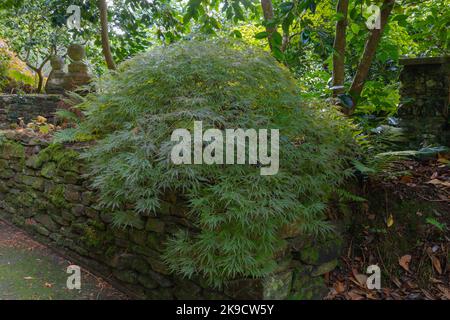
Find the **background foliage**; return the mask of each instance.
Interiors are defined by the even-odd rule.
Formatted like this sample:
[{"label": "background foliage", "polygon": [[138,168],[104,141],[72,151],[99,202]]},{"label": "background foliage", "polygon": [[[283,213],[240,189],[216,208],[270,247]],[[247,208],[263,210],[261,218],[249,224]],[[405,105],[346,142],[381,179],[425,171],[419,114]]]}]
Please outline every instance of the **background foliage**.
[{"label": "background foliage", "polygon": [[[155,45],[172,43],[183,39],[202,38],[206,36],[228,36],[242,39],[248,43],[268,50],[266,27],[276,28],[271,45],[273,55],[293,72],[305,96],[326,97],[330,95],[333,47],[335,24],[341,17],[336,12],[337,0],[303,0],[287,1],[273,0],[274,16],[270,21],[263,18],[260,2],[256,0],[191,0],[183,2],[164,0],[153,1],[133,0],[109,1],[109,26],[112,52],[116,62],[121,62]],[[418,3],[410,0],[398,1],[385,31],[370,72],[368,85],[364,90],[356,113],[357,117],[375,114],[381,120],[396,113],[397,106],[399,65],[398,58],[403,55],[414,56],[429,56],[449,54],[450,7],[446,0],[432,0]],[[95,0],[34,0],[30,1],[5,1],[0,8],[0,33],[18,52],[31,45],[39,52],[51,45],[49,35],[59,35],[61,47],[66,45],[64,38],[70,37],[74,41],[87,43],[89,60],[95,73],[102,74],[105,70],[101,49],[98,8]],[[345,87],[348,87],[355,72],[369,31],[365,25],[368,16],[367,7],[372,4],[380,5],[380,1],[366,0],[350,0],[347,34],[346,77]],[[45,30],[39,33],[37,39],[21,39],[28,20],[14,17],[17,11],[35,12],[35,6],[42,6],[38,20],[46,23]],[[65,9],[72,4],[81,6],[82,26],[80,31],[65,31],[65,23],[68,16]],[[284,36],[289,40],[284,44]]]}]

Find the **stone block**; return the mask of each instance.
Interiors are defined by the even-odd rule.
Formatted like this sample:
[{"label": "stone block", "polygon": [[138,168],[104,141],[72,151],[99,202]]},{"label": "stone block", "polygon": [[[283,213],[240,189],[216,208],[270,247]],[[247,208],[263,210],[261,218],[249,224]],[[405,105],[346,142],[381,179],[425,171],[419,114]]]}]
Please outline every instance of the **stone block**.
[{"label": "stone block", "polygon": [[292,277],[292,271],[288,271],[278,274],[270,275],[264,278],[256,279],[241,279],[229,281],[226,283],[224,292],[233,299],[244,300],[264,300],[268,299],[273,300],[279,300],[286,299],[290,292]]},{"label": "stone block", "polygon": [[40,214],[35,216],[35,220],[47,229],[52,231],[55,232],[59,229],[58,225],[56,224],[48,214]]},{"label": "stone block", "polygon": [[151,231],[159,233],[163,233],[164,231],[165,224],[161,219],[155,218],[148,218],[147,221],[145,229],[149,231]]},{"label": "stone block", "polygon": [[294,271],[291,294],[289,298],[296,300],[320,300],[324,298],[327,294],[329,290],[325,283],[323,277],[313,277],[311,274],[313,267],[309,266],[301,266]]}]

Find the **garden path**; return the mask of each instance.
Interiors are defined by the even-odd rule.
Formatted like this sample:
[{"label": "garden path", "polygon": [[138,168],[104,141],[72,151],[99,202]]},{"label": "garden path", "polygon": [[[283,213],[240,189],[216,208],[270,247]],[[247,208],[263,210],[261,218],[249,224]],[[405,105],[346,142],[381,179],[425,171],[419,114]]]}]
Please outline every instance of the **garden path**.
[{"label": "garden path", "polygon": [[94,300],[98,299],[105,300],[127,299],[126,296],[101,279],[81,268],[81,289],[68,290],[66,283],[68,278],[71,274],[66,273],[67,267],[72,263],[49,249],[33,240],[24,233],[0,220],[0,300]]}]

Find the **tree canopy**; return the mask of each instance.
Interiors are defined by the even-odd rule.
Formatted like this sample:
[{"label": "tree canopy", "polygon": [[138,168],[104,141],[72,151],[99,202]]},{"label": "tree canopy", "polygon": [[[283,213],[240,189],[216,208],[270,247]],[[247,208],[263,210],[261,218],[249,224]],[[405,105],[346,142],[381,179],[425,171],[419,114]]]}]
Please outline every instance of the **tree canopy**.
[{"label": "tree canopy", "polygon": [[[374,112],[384,114],[393,113],[398,102],[398,60],[400,56],[435,56],[449,54],[449,22],[450,10],[445,0],[432,0],[419,3],[413,1],[327,0],[280,1],[276,0],[233,0],[219,1],[213,0],[177,2],[166,0],[152,1],[136,0],[114,1],[80,0],[71,1],[33,0],[29,1],[5,1],[0,8],[0,35],[37,73],[49,54],[57,47],[65,48],[67,41],[83,42],[87,45],[89,59],[95,74],[103,73],[107,65],[111,67],[155,45],[172,43],[184,39],[220,36],[240,38],[250,45],[256,45],[270,51],[275,58],[287,66],[294,73],[304,94],[317,96],[333,94],[340,99],[345,112],[363,115]],[[81,14],[81,30],[67,30],[66,23],[68,16],[67,9],[71,5],[79,5]],[[378,6],[380,13],[384,13],[383,30],[369,30],[366,22],[371,19],[373,5]],[[107,24],[101,24],[101,3],[106,4]]]}]

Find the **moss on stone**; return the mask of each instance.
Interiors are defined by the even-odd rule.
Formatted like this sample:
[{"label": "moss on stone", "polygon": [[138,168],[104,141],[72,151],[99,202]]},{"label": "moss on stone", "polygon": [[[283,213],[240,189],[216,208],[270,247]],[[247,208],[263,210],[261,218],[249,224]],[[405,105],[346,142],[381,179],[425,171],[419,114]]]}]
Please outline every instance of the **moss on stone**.
[{"label": "moss on stone", "polygon": [[309,264],[314,264],[318,261],[319,257],[319,252],[317,248],[313,246],[303,249],[300,253],[300,256],[301,260]]},{"label": "moss on stone", "polygon": [[148,218],[147,221],[145,229],[148,231],[159,232],[157,233],[162,233],[164,232],[165,224],[161,219],[155,218]]},{"label": "moss on stone", "polygon": [[144,245],[146,244],[147,236],[148,232],[138,230],[130,229],[130,240],[139,245]]},{"label": "moss on stone", "polygon": [[26,166],[33,169],[38,169],[42,166],[42,162],[39,158],[38,155],[31,155],[26,161]]},{"label": "moss on stone", "polygon": [[42,178],[38,177],[23,175],[21,177],[22,183],[28,186],[36,190],[44,191],[44,181]]},{"label": "moss on stone", "polygon": [[63,170],[74,171],[78,171],[79,167],[78,168],[79,153],[73,150],[66,148],[62,144],[53,143],[39,153],[38,159],[43,162],[47,162],[52,161],[56,163],[57,169]]},{"label": "moss on stone", "polygon": [[105,256],[109,258],[111,258],[115,256],[117,252],[117,248],[114,246],[109,246],[105,251]]},{"label": "moss on stone", "polygon": [[89,219],[88,222],[88,224],[97,230],[102,231],[106,230],[106,228],[105,224],[100,221],[92,219]]},{"label": "moss on stone", "polygon": [[41,171],[41,174],[43,177],[51,179],[55,177],[56,173],[56,164],[53,162],[47,162],[43,167]]},{"label": "moss on stone", "polygon": [[0,173],[0,178],[5,179],[9,179],[13,177],[14,177],[15,173],[11,169],[7,169],[5,170],[1,170]]},{"label": "moss on stone", "polygon": [[322,275],[327,273],[331,271],[336,268],[338,264],[338,260],[336,259],[329,261],[319,265],[320,266],[316,266],[311,274],[314,277]]},{"label": "moss on stone", "polygon": [[[114,241],[114,237],[111,232],[103,231],[99,226],[100,222],[93,220],[89,220],[87,225],[78,224],[82,234],[81,240],[88,246],[92,248],[99,248],[103,249],[106,246]],[[113,253],[111,247],[108,247],[111,252],[109,254]]]},{"label": "moss on stone", "polygon": [[18,204],[23,207],[32,207],[34,204],[34,199],[30,193],[26,192],[21,192],[21,193],[17,195],[16,200]]},{"label": "moss on stone", "polygon": [[291,271],[286,271],[286,272],[274,275],[267,276],[263,282],[264,299],[275,300],[279,300],[284,299],[288,296],[291,289],[291,286],[293,275]]},{"label": "moss on stone", "polygon": [[64,196],[65,192],[65,190],[64,186],[60,185],[59,185],[50,191],[49,195],[49,199],[51,203],[57,207],[64,208],[70,207],[69,206]]},{"label": "moss on stone", "polygon": [[324,279],[321,277],[311,277],[312,267],[307,266],[303,266],[296,269],[294,273],[294,278],[293,278],[291,294],[289,299],[294,300],[318,300],[323,298],[328,292],[328,288],[325,283]]},{"label": "moss on stone", "polygon": [[36,216],[35,219],[37,221],[44,227],[48,230],[53,231],[51,232],[56,232],[59,228],[58,226],[48,214],[40,214]]},{"label": "moss on stone", "polygon": [[5,159],[0,159],[0,170],[2,170],[2,171],[9,168],[8,161],[4,160]]},{"label": "moss on stone", "polygon": [[5,142],[0,145],[0,151],[2,155],[2,157],[6,159],[17,158],[24,159],[25,157],[25,149],[23,145],[17,142],[10,140],[6,140]]},{"label": "moss on stone", "polygon": [[93,227],[89,226],[85,226],[84,229],[84,234],[81,238],[82,241],[87,245],[91,247],[99,247],[102,243],[103,242],[101,237],[97,234],[97,232]]},{"label": "moss on stone", "polygon": [[137,282],[137,275],[135,272],[128,270],[118,270],[113,272],[116,278],[124,282],[132,284],[136,284]]}]

